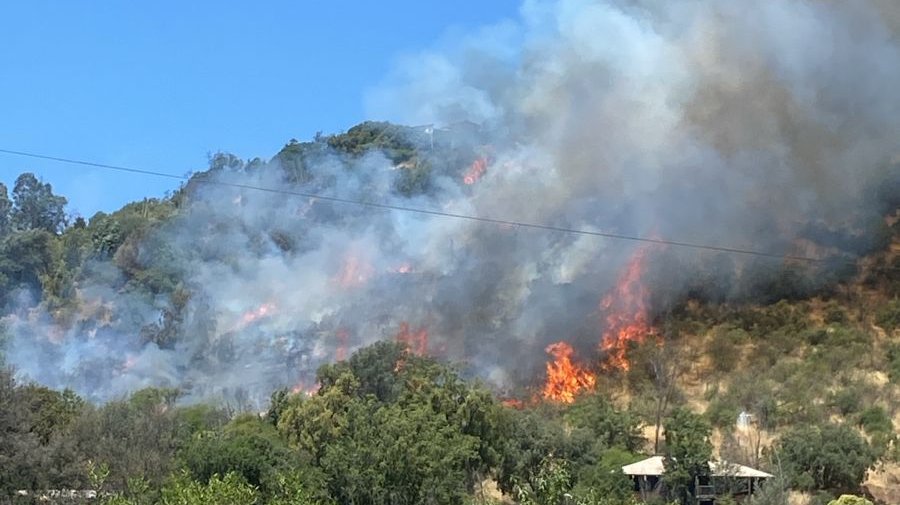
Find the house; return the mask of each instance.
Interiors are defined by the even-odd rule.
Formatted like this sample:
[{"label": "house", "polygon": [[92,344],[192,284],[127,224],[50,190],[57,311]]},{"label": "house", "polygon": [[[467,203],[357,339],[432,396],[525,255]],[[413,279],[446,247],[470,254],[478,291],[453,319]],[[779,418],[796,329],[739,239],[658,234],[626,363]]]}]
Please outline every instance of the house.
[{"label": "house", "polygon": [[[746,466],[720,461],[708,463],[710,468],[710,476],[696,482],[694,496],[702,503],[714,503],[715,497],[727,494],[737,497],[748,496],[756,490],[762,481],[774,477],[771,474]],[[622,467],[622,471],[632,479],[635,491],[640,493],[644,497],[660,493],[663,485],[662,477],[665,471],[663,456],[654,456]]]}]

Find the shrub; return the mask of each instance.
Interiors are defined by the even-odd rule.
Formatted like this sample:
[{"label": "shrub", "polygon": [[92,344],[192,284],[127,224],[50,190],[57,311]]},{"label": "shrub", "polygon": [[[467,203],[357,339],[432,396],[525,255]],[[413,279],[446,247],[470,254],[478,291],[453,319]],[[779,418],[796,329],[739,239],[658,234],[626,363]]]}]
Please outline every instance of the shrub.
[{"label": "shrub", "polygon": [[887,368],[888,375],[892,383],[896,383],[900,382],[900,345],[894,344],[888,348],[886,355],[888,363]]},{"label": "shrub", "polygon": [[744,339],[746,333],[740,330],[728,330],[720,328],[715,331],[712,339],[709,345],[708,352],[712,360],[712,364],[717,372],[727,372],[732,371],[740,358],[740,344]]},{"label": "shrub", "polygon": [[886,331],[891,332],[900,326],[900,299],[895,298],[881,307],[876,313],[876,323]]},{"label": "shrub", "polygon": [[842,495],[837,499],[830,501],[827,505],[874,505],[871,501],[862,497],[853,495]]},{"label": "shrub", "polygon": [[212,476],[207,483],[202,483],[192,480],[185,474],[176,477],[162,489],[162,503],[171,504],[196,505],[209,504],[252,505],[257,502],[257,490],[242,480],[240,476],[234,473],[229,473],[222,477],[216,475]]},{"label": "shrub", "polygon": [[829,406],[836,409],[842,416],[847,416],[859,412],[862,402],[858,389],[851,387],[839,389],[832,393],[829,399]]},{"label": "shrub", "polygon": [[844,324],[848,322],[849,318],[843,307],[832,300],[825,306],[824,320],[826,324]]},{"label": "shrub", "polygon": [[893,425],[891,419],[883,408],[879,406],[871,406],[860,413],[858,423],[868,434],[883,433],[890,433],[893,429]]},{"label": "shrub", "polygon": [[233,474],[240,477],[242,481],[261,490],[265,494],[270,494],[274,488],[276,474],[296,468],[299,463],[298,458],[280,439],[275,428],[268,423],[253,416],[243,416],[234,420],[220,433],[195,438],[181,452],[182,464],[192,478],[201,483],[207,483],[215,475]]}]

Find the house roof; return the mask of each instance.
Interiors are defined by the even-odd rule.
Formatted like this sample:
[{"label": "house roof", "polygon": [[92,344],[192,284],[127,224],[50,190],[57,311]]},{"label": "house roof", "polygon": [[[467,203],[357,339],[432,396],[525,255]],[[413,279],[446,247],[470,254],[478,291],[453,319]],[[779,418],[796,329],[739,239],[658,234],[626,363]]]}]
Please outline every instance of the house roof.
[{"label": "house roof", "polygon": [[[748,478],[769,478],[773,477],[772,475],[746,466],[721,461],[708,463],[713,476],[726,476]],[[622,470],[626,475],[649,476],[659,476],[664,474],[664,458],[661,456],[654,456],[629,465],[622,466]]]}]

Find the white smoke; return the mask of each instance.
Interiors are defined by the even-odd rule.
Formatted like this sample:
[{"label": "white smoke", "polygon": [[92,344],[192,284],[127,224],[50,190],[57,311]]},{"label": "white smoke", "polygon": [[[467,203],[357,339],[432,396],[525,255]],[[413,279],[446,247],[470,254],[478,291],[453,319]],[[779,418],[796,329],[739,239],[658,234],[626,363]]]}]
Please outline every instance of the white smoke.
[{"label": "white smoke", "polygon": [[[518,19],[476,31],[451,48],[410,58],[369,99],[372,115],[405,123],[445,125],[435,135],[456,136],[462,120],[482,125],[473,149],[489,144],[491,163],[477,184],[463,185],[464,166],[432,173],[428,192],[410,198],[393,189],[402,170],[378,153],[351,161],[325,155],[312,169],[312,182],[289,186],[277,161],[252,169],[212,173],[222,183],[313,192],[327,196],[560,227],[675,240],[796,255],[811,226],[843,229],[879,214],[871,190],[897,174],[889,161],[897,154],[900,129],[900,48],[894,3],[860,1],[764,0],[754,1],[525,1]],[[242,394],[260,403],[274,387],[310,384],[316,367],[358,347],[396,335],[402,322],[429,330],[429,352],[454,360],[500,387],[527,383],[536,376],[547,342],[576,340],[586,360],[594,358],[602,330],[598,304],[637,245],[627,241],[349,205],[217,184],[192,187],[186,209],[144,244],[143,259],[150,262],[164,243],[190,294],[172,342],[146,342],[139,329],[161,318],[168,303],[83,285],[85,298],[113,309],[106,324],[93,317],[64,328],[45,315],[7,317],[13,338],[7,355],[23,374],[55,387],[70,387],[100,401],[146,385],[180,387],[193,399]],[[658,251],[647,281],[656,293],[683,296],[700,271],[715,281],[707,288],[731,297],[742,292],[751,276],[783,266],[777,259],[756,261],[674,247]],[[832,246],[814,249],[823,254],[840,253]]]}]

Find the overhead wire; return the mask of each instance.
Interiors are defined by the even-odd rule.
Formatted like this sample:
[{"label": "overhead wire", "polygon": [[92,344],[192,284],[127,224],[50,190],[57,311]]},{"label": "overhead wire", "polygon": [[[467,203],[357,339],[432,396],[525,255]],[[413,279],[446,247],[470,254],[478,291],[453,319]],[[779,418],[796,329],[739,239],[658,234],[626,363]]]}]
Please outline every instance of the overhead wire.
[{"label": "overhead wire", "polygon": [[[345,198],[289,189],[275,188],[210,179],[193,179],[198,183],[300,197],[334,203],[425,215],[483,223],[611,239],[711,251],[716,252],[813,263],[823,263],[833,260],[807,256],[782,254],[756,250],[683,241],[606,232],[587,229],[518,221],[507,219],[450,212],[440,210]],[[0,148],[0,153],[9,155],[91,167],[122,172],[191,182],[192,176],[175,174],[124,166],[101,163],[24,151]]]}]

